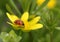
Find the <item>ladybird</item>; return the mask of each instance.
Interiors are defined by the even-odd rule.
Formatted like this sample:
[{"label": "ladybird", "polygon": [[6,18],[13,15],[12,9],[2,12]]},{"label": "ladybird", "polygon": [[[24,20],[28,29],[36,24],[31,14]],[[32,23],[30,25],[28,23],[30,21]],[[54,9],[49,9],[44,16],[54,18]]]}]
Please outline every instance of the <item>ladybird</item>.
[{"label": "ladybird", "polygon": [[20,26],[24,25],[23,21],[19,20],[15,20],[14,23],[17,25],[22,25]]}]

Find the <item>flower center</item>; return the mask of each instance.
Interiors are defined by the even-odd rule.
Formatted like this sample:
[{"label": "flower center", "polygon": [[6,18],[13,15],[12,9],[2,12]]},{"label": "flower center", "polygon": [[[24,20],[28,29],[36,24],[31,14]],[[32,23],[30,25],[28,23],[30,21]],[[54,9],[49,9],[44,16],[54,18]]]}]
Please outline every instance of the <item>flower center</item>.
[{"label": "flower center", "polygon": [[24,25],[23,21],[19,20],[15,20],[14,23],[17,25],[23,26]]}]

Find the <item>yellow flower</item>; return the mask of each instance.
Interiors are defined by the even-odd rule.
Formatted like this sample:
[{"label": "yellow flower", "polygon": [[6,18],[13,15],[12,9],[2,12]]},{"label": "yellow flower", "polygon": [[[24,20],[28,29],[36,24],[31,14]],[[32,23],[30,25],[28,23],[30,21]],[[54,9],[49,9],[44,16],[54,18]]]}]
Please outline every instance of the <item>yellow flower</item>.
[{"label": "yellow flower", "polygon": [[22,16],[20,17],[22,18],[19,18],[15,15],[14,14],[10,15],[11,14],[7,13],[8,18],[10,19],[11,23],[10,22],[6,22],[9,24],[13,26],[15,28],[13,29],[19,30],[20,29],[24,31],[29,31],[39,29],[43,27],[43,25],[38,23],[36,23],[40,20],[40,16],[38,16],[29,21],[28,22],[29,14],[28,12],[24,12]]},{"label": "yellow flower", "polygon": [[37,4],[38,6],[42,5],[42,3],[46,0],[37,0]]},{"label": "yellow flower", "polygon": [[[54,6],[56,5],[56,0],[50,0],[46,6],[50,9],[55,7]],[[43,4],[45,0],[37,0],[37,4],[38,6]]]}]

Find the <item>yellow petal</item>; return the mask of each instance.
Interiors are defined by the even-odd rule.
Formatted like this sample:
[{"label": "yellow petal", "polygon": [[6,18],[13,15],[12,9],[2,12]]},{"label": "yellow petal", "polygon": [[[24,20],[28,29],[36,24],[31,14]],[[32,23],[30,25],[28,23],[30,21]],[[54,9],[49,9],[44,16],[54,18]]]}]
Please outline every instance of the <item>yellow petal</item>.
[{"label": "yellow petal", "polygon": [[21,18],[22,21],[27,21],[29,16],[29,13],[28,12],[24,12]]},{"label": "yellow petal", "polygon": [[8,17],[11,21],[11,22],[15,22],[13,21],[20,19],[18,17],[14,15],[10,15],[9,13],[6,13]]},{"label": "yellow petal", "polygon": [[37,0],[37,5],[39,6],[43,4],[45,0]]},{"label": "yellow petal", "polygon": [[27,30],[29,29],[29,25],[28,21],[24,21],[24,28],[22,29]]},{"label": "yellow petal", "polygon": [[29,25],[28,22],[29,13],[27,12],[26,12],[22,15],[21,20],[22,20],[24,24],[24,28],[21,29],[23,30],[27,30],[29,26],[27,25]]},{"label": "yellow petal", "polygon": [[[56,0],[50,0],[46,6],[50,9],[53,8],[56,4]],[[37,1],[37,5],[39,6],[43,4],[44,2],[45,1],[47,0],[38,0]]]},{"label": "yellow petal", "polygon": [[30,28],[30,30],[34,30],[42,28],[44,26],[41,24],[35,24],[37,25],[32,25]]},{"label": "yellow petal", "polygon": [[52,8],[56,5],[56,0],[50,0],[48,4],[47,3],[47,7],[51,9]]},{"label": "yellow petal", "polygon": [[8,22],[7,23],[14,27],[15,30],[19,30],[21,28],[18,28],[18,26],[12,23]]},{"label": "yellow petal", "polygon": [[40,20],[40,16],[38,16],[34,18],[29,22],[31,24],[29,25],[34,25],[35,24]]},{"label": "yellow petal", "polygon": [[6,22],[12,26],[14,26],[14,24],[9,22]]}]

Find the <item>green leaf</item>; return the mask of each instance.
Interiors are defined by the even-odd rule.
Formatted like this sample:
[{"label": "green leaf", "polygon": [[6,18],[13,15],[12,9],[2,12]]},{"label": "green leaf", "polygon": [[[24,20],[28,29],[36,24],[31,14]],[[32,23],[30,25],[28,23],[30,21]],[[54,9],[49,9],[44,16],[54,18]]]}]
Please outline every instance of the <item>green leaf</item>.
[{"label": "green leaf", "polygon": [[9,12],[12,14],[13,14],[12,10],[9,5],[10,4],[6,4],[6,8],[8,11]]},{"label": "green leaf", "polygon": [[60,27],[55,27],[55,29],[60,30]]},{"label": "green leaf", "polygon": [[10,0],[10,3],[12,6],[16,11],[20,16],[21,14],[21,13],[18,9],[13,0]]},{"label": "green leaf", "polygon": [[21,39],[21,37],[17,35],[16,34],[12,29],[9,33],[3,32],[1,32],[0,37],[3,41],[4,42],[19,42]]}]

